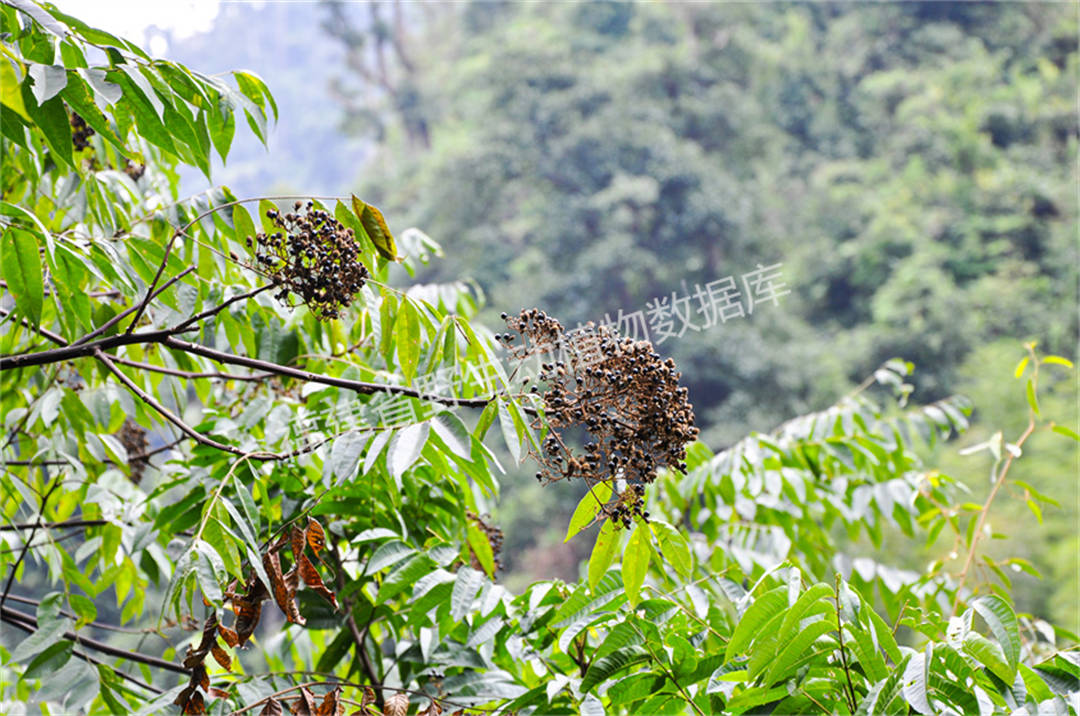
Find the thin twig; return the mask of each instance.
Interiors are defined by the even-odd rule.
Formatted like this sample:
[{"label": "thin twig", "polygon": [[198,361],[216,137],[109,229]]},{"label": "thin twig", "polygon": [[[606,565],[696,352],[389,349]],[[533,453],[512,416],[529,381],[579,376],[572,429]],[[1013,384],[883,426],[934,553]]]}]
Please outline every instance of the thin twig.
[{"label": "thin twig", "polygon": [[855,694],[852,682],[843,641],[843,628],[841,617],[839,594],[840,588],[840,576],[837,572],[836,579],[836,585],[834,594],[837,622],[837,628],[839,640],[839,646],[841,662],[846,679],[847,690],[845,694],[849,702],[851,712],[854,713],[857,707]]},{"label": "thin twig", "polygon": [[[82,345],[92,340],[117,324],[137,309],[135,305],[118,314],[101,326],[73,342],[72,345]],[[190,267],[173,277],[158,290],[152,291],[153,287],[145,300],[150,301],[165,291],[185,276],[195,270],[195,267]],[[140,317],[137,315],[125,333],[130,333]]]},{"label": "thin twig", "polygon": [[59,486],[61,481],[56,480],[42,498],[42,501],[36,522],[17,559],[11,569],[2,596],[0,596],[0,609],[3,609],[3,605],[7,598],[19,567],[29,550],[37,531],[41,524],[41,519],[46,510],[48,499]]}]

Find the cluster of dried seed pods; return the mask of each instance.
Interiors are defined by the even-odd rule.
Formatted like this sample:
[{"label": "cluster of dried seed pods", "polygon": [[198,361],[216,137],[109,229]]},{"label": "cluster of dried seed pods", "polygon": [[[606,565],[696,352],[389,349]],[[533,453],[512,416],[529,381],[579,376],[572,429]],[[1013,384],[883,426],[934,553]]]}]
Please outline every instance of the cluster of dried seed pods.
[{"label": "cluster of dried seed pods", "polygon": [[496,336],[518,360],[538,357],[543,361],[532,391],[539,394],[551,430],[543,442],[536,479],[545,483],[574,478],[584,479],[590,486],[604,481],[611,485],[613,497],[602,511],[618,525],[629,526],[634,517],[648,518],[644,508],[645,489],[664,467],[685,472],[686,446],[698,436],[687,388],[678,385],[681,376],[671,358],[663,359],[649,342],[620,337],[611,327],[589,324],[569,335],[557,320],[536,309],[528,309],[515,316],[502,315],[511,332]]}]

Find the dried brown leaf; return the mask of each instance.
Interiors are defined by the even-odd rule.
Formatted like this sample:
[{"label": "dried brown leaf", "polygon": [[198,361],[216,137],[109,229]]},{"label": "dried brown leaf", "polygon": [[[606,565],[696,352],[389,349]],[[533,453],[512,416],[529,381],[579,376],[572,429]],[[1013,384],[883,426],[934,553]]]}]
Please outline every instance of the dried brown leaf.
[{"label": "dried brown leaf", "polygon": [[299,690],[299,697],[294,700],[289,711],[298,716],[315,716],[317,709],[313,694],[306,687]]},{"label": "dried brown leaf", "polygon": [[229,693],[222,689],[215,687],[211,687],[208,693],[215,698],[220,699],[225,699],[229,698]]},{"label": "dried brown leaf", "polygon": [[216,644],[214,644],[211,649],[211,653],[216,661],[220,665],[226,670],[231,671],[231,657],[223,648]]},{"label": "dried brown leaf", "polygon": [[260,716],[283,716],[283,711],[281,703],[275,698],[270,698],[260,713]]},{"label": "dried brown leaf", "polygon": [[239,644],[239,637],[235,631],[225,626],[219,625],[218,628],[218,632],[229,646],[236,648]]},{"label": "dried brown leaf", "polygon": [[433,699],[425,710],[418,712],[417,716],[439,716],[443,710],[437,701]]},{"label": "dried brown leaf", "polygon": [[295,526],[290,529],[290,542],[294,560],[298,561],[303,553],[306,540],[306,530],[301,530]]},{"label": "dried brown leaf", "polygon": [[282,612],[287,614],[288,610],[286,605],[289,599],[287,588],[286,588],[279,555],[277,552],[271,552],[264,556],[264,568],[272,583],[271,588],[275,601]]},{"label": "dried brown leaf", "polygon": [[235,624],[239,642],[242,646],[250,638],[259,622],[261,615],[261,603],[254,603],[243,600],[239,600],[233,604],[237,611],[237,618]]},{"label": "dried brown leaf", "polygon": [[182,705],[182,714],[195,714],[197,715],[206,713],[205,703],[204,698],[201,693],[196,690],[191,693],[190,698]]},{"label": "dried brown leaf", "polygon": [[387,716],[406,716],[409,708],[409,699],[407,695],[399,692],[389,697],[385,702],[383,709],[383,713]]},{"label": "dried brown leaf", "polygon": [[317,570],[305,555],[301,555],[298,565],[298,570],[306,585],[336,607],[337,605],[335,596],[324,584]]},{"label": "dried brown leaf", "polygon": [[325,531],[319,522],[309,517],[306,533],[307,543],[317,557],[323,548],[324,549],[326,544],[325,535]]},{"label": "dried brown leaf", "polygon": [[341,716],[344,711],[344,704],[340,700],[342,687],[338,686],[325,694],[322,702],[320,703],[316,712],[316,716]]}]

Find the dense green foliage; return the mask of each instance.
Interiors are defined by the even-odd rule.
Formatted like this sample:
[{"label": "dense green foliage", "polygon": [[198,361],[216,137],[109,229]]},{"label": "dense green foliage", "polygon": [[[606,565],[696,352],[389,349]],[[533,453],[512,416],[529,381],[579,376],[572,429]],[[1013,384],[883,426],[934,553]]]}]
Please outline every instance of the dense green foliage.
[{"label": "dense green foliage", "polygon": [[[1014,608],[1004,568],[1032,569],[1025,560],[991,557],[985,547],[1005,489],[1020,488],[1036,513],[1054,498],[1015,478],[1037,436],[1074,449],[1080,436],[1043,401],[1047,384],[1076,374],[1070,361],[1028,346],[1014,372],[1021,420],[966,450],[990,461],[991,489],[983,504],[972,502],[962,482],[921,457],[968,427],[970,404],[954,396],[912,405],[912,364],[889,359],[843,399],[713,453],[703,441],[686,446],[685,469],[662,470],[647,491],[649,517],[621,530],[604,510],[629,491],[616,472],[591,482],[578,507],[552,519],[575,541],[597,537],[580,581],[542,580],[514,593],[498,582],[499,532],[486,519],[500,498],[501,453],[516,463],[544,459],[546,439],[577,439],[548,425],[543,409],[551,382],[525,394],[496,338],[475,320],[483,301],[467,282],[417,283],[412,279],[442,248],[420,231],[391,232],[378,210],[355,196],[324,203],[282,197],[237,199],[224,187],[187,200],[178,197],[177,167],[209,168],[211,153],[227,154],[238,122],[262,138],[278,108],[262,80],[249,73],[204,76],[28,0],[0,4],[2,94],[0,398],[4,423],[0,573],[0,700],[6,712],[161,713],[179,706],[185,712],[336,713],[436,714],[445,709],[532,713],[882,713],[994,713],[1080,711],[1080,666],[1073,633]],[[672,263],[692,258],[678,238],[709,230],[721,207],[702,207],[655,234]],[[595,50],[636,22],[633,6],[568,5],[596,30]],[[888,554],[893,540],[906,547],[950,543],[955,554],[912,571]],[[490,258],[463,246],[439,261],[457,269],[484,268]],[[599,122],[594,169],[621,154]],[[697,206],[689,193],[658,192],[652,210]],[[412,116],[406,132],[419,147],[444,141]],[[477,188],[469,200],[508,212],[521,206]],[[597,222],[634,220],[613,204],[595,209]],[[631,420],[615,393],[601,423]],[[689,352],[684,372],[721,376]],[[647,280],[679,279],[657,262]],[[674,141],[669,172],[689,160]],[[457,200],[443,205],[446,216],[474,209]],[[593,248],[566,245],[561,255],[588,257]],[[618,66],[635,71],[632,41]],[[479,38],[485,16],[466,11]],[[582,301],[608,295],[582,284]],[[557,483],[527,487],[537,493],[566,489]],[[638,176],[670,177],[658,164]],[[657,22],[641,41],[670,30]],[[478,155],[475,170],[499,166]],[[631,424],[628,440],[648,442]]]},{"label": "dense green foliage", "polygon": [[[381,155],[361,176],[364,195],[444,243],[448,256],[421,275],[431,281],[473,276],[486,291],[495,310],[537,305],[571,323],[645,309],[650,299],[779,262],[791,293],[775,308],[662,343],[686,374],[706,443],[729,446],[749,429],[771,429],[792,415],[823,408],[893,355],[914,362],[917,399],[930,402],[963,391],[992,430],[1017,419],[1015,411],[1000,410],[1002,391],[987,389],[1015,364],[1017,345],[1033,339],[1050,352],[1073,354],[1077,343],[1077,194],[1077,5],[1054,3],[756,3],[542,4],[505,3],[443,7],[441,13],[416,13],[403,31],[383,16],[381,45],[362,30],[374,22],[363,9],[343,5],[328,25],[353,53],[341,79],[367,101],[345,104],[349,127],[380,139]],[[1067,446],[1047,446],[1056,455],[1026,477],[1058,497],[1063,507],[1046,514],[1057,530],[1071,533],[1078,522],[1075,455]],[[512,550],[542,560],[547,546],[546,505],[510,489],[503,516],[530,525],[508,539]],[[1036,535],[1031,555],[1042,569],[1063,570],[1056,614],[1078,627],[1076,562],[1053,556],[1055,540]],[[1076,383],[1053,385],[1063,402],[1058,420],[1076,421]],[[372,77],[374,49],[382,47],[389,81]],[[1047,589],[1023,586],[1023,603],[1039,607]],[[964,479],[980,495],[986,481]],[[428,126],[424,142],[408,127]],[[513,569],[531,569],[511,556]]]}]

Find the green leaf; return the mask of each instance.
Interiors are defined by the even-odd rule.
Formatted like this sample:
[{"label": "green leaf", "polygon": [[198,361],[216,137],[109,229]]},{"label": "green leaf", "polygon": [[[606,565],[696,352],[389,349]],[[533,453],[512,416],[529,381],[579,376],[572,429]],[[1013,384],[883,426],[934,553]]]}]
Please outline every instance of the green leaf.
[{"label": "green leaf", "polygon": [[387,464],[395,481],[399,481],[404,472],[412,466],[419,457],[427,440],[430,427],[427,422],[410,425],[400,430],[396,431],[389,444]]},{"label": "green leaf", "polygon": [[929,671],[932,660],[932,643],[927,645],[927,652],[915,654],[908,662],[903,675],[902,693],[909,704],[920,713],[927,714],[934,713],[929,701],[927,692],[929,681]]},{"label": "green leaf", "polygon": [[451,617],[456,621],[460,621],[471,610],[474,598],[485,580],[485,574],[465,566],[458,569],[451,597]]},{"label": "green leaf", "polygon": [[489,577],[494,578],[495,568],[493,551],[487,536],[482,530],[471,521],[467,525],[466,537],[469,545],[480,564]]},{"label": "green leaf", "polygon": [[451,452],[465,459],[471,459],[471,437],[466,426],[458,416],[450,412],[446,411],[433,416],[429,421],[435,435],[445,448]]},{"label": "green leaf", "polygon": [[807,625],[799,625],[798,631],[788,640],[780,638],[778,653],[771,663],[764,679],[764,684],[768,686],[789,676],[805,651],[821,636],[836,629],[835,624],[825,618]]},{"label": "green leaf", "polygon": [[418,553],[392,571],[383,582],[378,591],[375,604],[381,604],[412,586],[419,578],[437,568],[437,564],[426,554]]},{"label": "green leaf", "polygon": [[729,661],[743,652],[753,639],[759,635],[761,628],[783,610],[788,605],[787,586],[779,586],[757,598],[747,609],[740,619],[731,637],[726,650],[726,659]]},{"label": "green leaf", "polygon": [[46,142],[56,157],[70,166],[74,166],[73,155],[72,135],[69,115],[60,97],[54,97],[39,105],[34,98],[25,80],[22,86],[22,99],[34,125],[40,130]]},{"label": "green leaf", "polygon": [[522,448],[520,438],[518,434],[516,426],[504,400],[497,400],[497,406],[500,430],[509,451],[516,463],[520,463],[522,458]]},{"label": "green leaf", "polygon": [[588,692],[596,686],[601,684],[623,669],[649,659],[648,653],[641,646],[631,646],[617,651],[600,659],[595,660],[589,667],[581,683],[579,688],[582,693]]},{"label": "green leaf", "polygon": [[12,110],[28,122],[32,121],[23,102],[20,85],[14,69],[6,59],[0,63],[0,103]]},{"label": "green leaf", "polygon": [[36,328],[40,323],[43,305],[44,289],[42,268],[36,236],[30,232],[22,229],[11,227],[3,235],[1,251],[3,255],[0,261],[8,288],[14,297],[19,310]]},{"label": "green leaf", "polygon": [[637,525],[631,535],[622,559],[622,573],[625,591],[631,606],[636,606],[639,600],[641,587],[649,565],[651,549],[649,532],[642,523]]},{"label": "green leaf", "polygon": [[1009,665],[1010,671],[1010,682],[1015,675],[1021,650],[1021,644],[1018,620],[1011,606],[999,597],[994,595],[985,595],[973,601],[970,606],[982,617],[1001,646]]},{"label": "green leaf", "polygon": [[223,562],[220,557],[209,544],[199,541],[196,545],[191,557],[195,568],[196,575],[200,588],[207,600],[218,606],[222,603],[223,595],[219,579],[224,577],[226,572]]},{"label": "green leaf", "polygon": [[394,325],[394,341],[396,345],[399,365],[409,383],[415,377],[419,361],[420,349],[420,320],[415,307],[411,301],[403,300]]},{"label": "green leaf", "polygon": [[1053,431],[1080,442],[1080,434],[1063,425],[1056,424],[1051,427]]},{"label": "green leaf", "polygon": [[1021,377],[1029,362],[1030,358],[1029,356],[1024,356],[1018,363],[1014,371],[1014,377],[1018,379]]},{"label": "green leaf", "polygon": [[594,588],[598,585],[612,563],[618,548],[621,536],[621,532],[614,527],[612,520],[605,519],[599,532],[593,549],[590,556],[588,566],[588,581],[590,586]]},{"label": "green leaf", "polygon": [[354,431],[349,431],[334,440],[330,452],[329,461],[334,474],[342,480],[350,480],[355,476],[359,468],[361,456],[370,439],[370,433]]},{"label": "green leaf", "polygon": [[377,250],[387,260],[394,261],[398,260],[396,245],[394,238],[387,225],[381,213],[377,208],[362,201],[356,195],[351,195],[352,207],[361,224]]},{"label": "green leaf", "polygon": [[600,482],[590,487],[577,506],[570,521],[564,543],[593,523],[612,494],[612,488],[609,482]]},{"label": "green leaf", "polygon": [[1036,415],[1040,415],[1034,383],[1032,379],[1028,379],[1026,383],[1026,393],[1027,401],[1032,410]]},{"label": "green leaf", "polygon": [[71,640],[62,640],[53,644],[37,655],[28,665],[20,678],[25,681],[32,680],[42,677],[47,678],[57,671],[69,660],[72,655],[74,644]]},{"label": "green leaf", "polygon": [[72,630],[72,623],[70,619],[64,618],[58,618],[47,620],[42,619],[39,611],[38,629],[24,639],[12,650],[10,660],[14,662],[20,662],[43,651],[57,642],[64,633]]},{"label": "green leaf", "polygon": [[969,655],[984,666],[992,673],[1007,683],[1011,683],[1015,677],[1015,670],[1008,663],[999,645],[991,641],[977,632],[969,632],[965,636],[960,649]]},{"label": "green leaf", "polygon": [[93,601],[82,595],[73,593],[69,595],[68,599],[71,607],[79,617],[76,628],[81,627],[95,620],[97,616],[97,609]]},{"label": "green leaf", "polygon": [[246,208],[239,204],[233,207],[232,216],[234,230],[237,241],[243,244],[246,238],[253,238],[257,232],[253,221],[249,213]]},{"label": "green leaf", "polygon": [[28,69],[28,75],[33,81],[32,92],[39,105],[51,99],[60,93],[67,84],[68,79],[67,70],[62,66],[31,63]]},{"label": "green leaf", "polygon": [[684,535],[669,524],[661,520],[651,519],[649,524],[653,533],[657,538],[660,547],[660,551],[663,556],[683,577],[687,577],[691,574],[693,567],[693,557],[688,543]]}]

